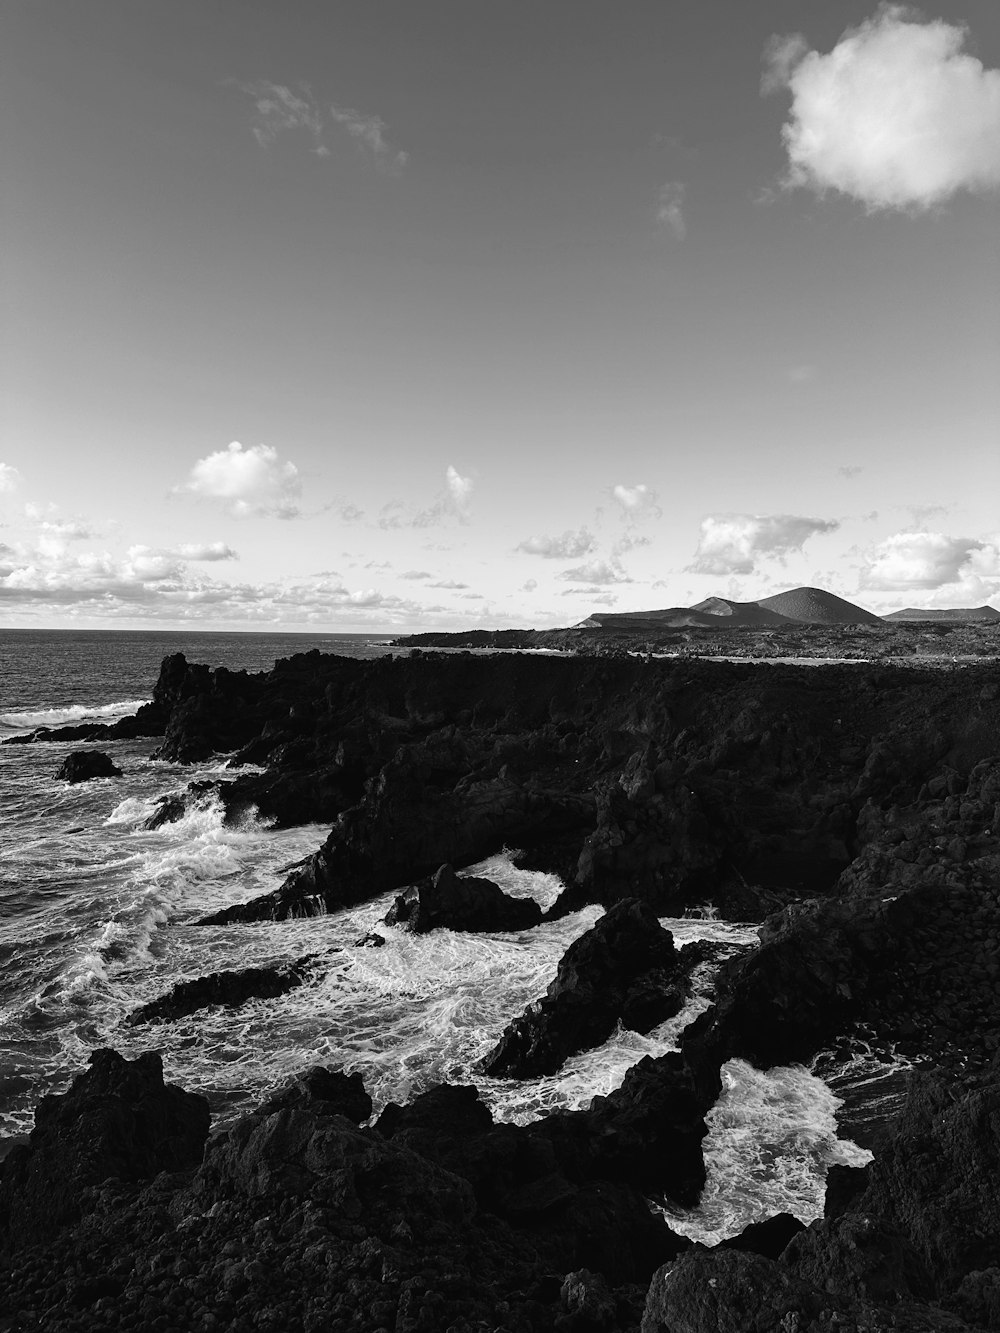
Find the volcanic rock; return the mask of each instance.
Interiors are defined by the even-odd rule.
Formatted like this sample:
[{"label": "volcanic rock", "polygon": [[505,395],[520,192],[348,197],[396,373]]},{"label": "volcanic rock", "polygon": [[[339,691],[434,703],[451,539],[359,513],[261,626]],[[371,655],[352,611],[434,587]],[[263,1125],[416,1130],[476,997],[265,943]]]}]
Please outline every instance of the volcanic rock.
[{"label": "volcanic rock", "polygon": [[75,751],[68,755],[56,774],[57,780],[61,780],[74,784],[98,778],[107,778],[121,776],[123,771],[115,765],[110,756],[100,751]]},{"label": "volcanic rock", "polygon": [[[648,1277],[658,1263],[680,1252],[688,1244],[673,1234],[660,1217],[652,1215],[640,1190],[609,1178],[594,1159],[576,1150],[569,1140],[549,1137],[534,1125],[495,1124],[474,1086],[438,1085],[403,1107],[390,1103],[376,1123],[377,1132],[471,1182],[480,1206],[503,1218],[539,1247],[551,1263],[565,1268],[585,1264],[598,1268],[615,1282]],[[549,1121],[569,1119],[557,1115]]]},{"label": "volcanic rock", "polygon": [[302,985],[316,956],[308,955],[294,962],[218,972],[187,981],[178,982],[165,994],[132,1011],[126,1020],[131,1024],[178,1019],[215,1004],[234,1008],[252,999],[274,999]]},{"label": "volcanic rock", "polygon": [[289,1083],[270,1097],[262,1107],[264,1114],[297,1107],[308,1109],[317,1115],[340,1115],[358,1125],[372,1116],[372,1101],[364,1086],[360,1073],[347,1074],[321,1066],[313,1066],[296,1075]]},{"label": "volcanic rock", "polygon": [[831,1326],[831,1316],[842,1316],[846,1303],[815,1290],[778,1264],[759,1255],[732,1249],[708,1252],[696,1248],[682,1255],[674,1264],[664,1266],[654,1275],[648,1291],[640,1333],[777,1333],[792,1329],[803,1333]]},{"label": "volcanic rock", "polygon": [[758,1254],[768,1258],[777,1259],[786,1247],[792,1238],[804,1230],[804,1225],[790,1213],[785,1212],[770,1217],[761,1222],[749,1224],[738,1236],[722,1241],[719,1248],[737,1249]]},{"label": "volcanic rock", "polygon": [[671,933],[661,927],[652,910],[636,898],[617,903],[598,922],[567,949],[545,994],[507,1027],[497,1046],[483,1059],[483,1070],[492,1076],[526,1078],[555,1072],[570,1054],[601,1044],[611,1035],[620,1019],[644,1033],[681,1010],[687,991]]},{"label": "volcanic rock", "polygon": [[384,920],[387,925],[398,925],[417,935],[442,927],[457,931],[476,932],[524,931],[540,923],[543,913],[534,898],[512,898],[491,881],[483,878],[457,876],[452,865],[444,864],[433,875],[412,886],[396,898]]},{"label": "volcanic rock", "polygon": [[209,1127],[209,1105],[204,1098],[163,1082],[161,1057],[150,1051],[129,1062],[112,1050],[102,1049],[91,1053],[88,1071],[75,1078],[67,1094],[42,1097],[35,1110],[35,1126],[26,1145],[14,1147],[0,1166],[0,1238],[13,1247],[37,1243],[78,1218],[85,1209],[85,1189],[113,1177],[128,1182],[149,1178],[162,1171],[177,1172],[199,1164]]}]

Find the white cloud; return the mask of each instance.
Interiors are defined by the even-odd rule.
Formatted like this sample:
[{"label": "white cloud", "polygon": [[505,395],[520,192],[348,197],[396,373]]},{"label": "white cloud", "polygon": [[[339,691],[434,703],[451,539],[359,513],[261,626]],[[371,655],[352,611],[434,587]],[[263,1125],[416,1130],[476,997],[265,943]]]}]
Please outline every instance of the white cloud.
[{"label": "white cloud", "polygon": [[598,586],[631,582],[617,561],[595,560],[562,572],[558,577],[563,581],[579,582]]},{"label": "white cloud", "polygon": [[393,147],[384,136],[388,125],[378,116],[363,113],[351,108],[342,108],[332,104],[330,114],[334,122],[342,126],[362,150],[368,153],[377,168],[388,173],[395,173],[402,169],[408,159],[408,154]]},{"label": "white cloud", "polygon": [[989,542],[963,537],[954,537],[938,532],[897,532],[878,544],[870,553],[861,577],[861,587],[874,590],[929,590],[977,579],[996,579],[1000,572],[1000,553],[996,542]]},{"label": "white cloud", "polygon": [[845,32],[830,54],[819,54],[799,36],[773,39],[765,51],[764,93],[787,87],[792,96],[791,114],[781,133],[788,156],[787,187],[805,186],[821,193],[831,188],[859,200],[870,209],[928,209],[962,190],[985,191],[1000,187],[1000,70],[986,70],[977,58],[963,51],[966,30],[939,20],[920,23],[899,5],[884,5],[873,18]]},{"label": "white cloud", "polygon": [[19,471],[14,467],[8,464],[0,463],[0,493],[10,493],[17,489],[21,479]]},{"label": "white cloud", "polygon": [[248,83],[228,81],[254,100],[255,114],[252,132],[262,148],[267,148],[285,131],[302,131],[312,140],[312,151],[319,157],[330,157],[325,135],[330,124],[341,127],[362,152],[368,155],[378,170],[391,174],[399,172],[408,160],[408,155],[392,146],[386,138],[387,125],[379,116],[333,105],[323,110],[308,83],[299,83],[293,88],[266,80]]},{"label": "white cloud", "polygon": [[176,490],[223,502],[229,512],[240,517],[254,515],[289,519],[302,515],[298,504],[301,488],[298,470],[293,463],[281,460],[273,446],[257,445],[244,450],[240,442],[232,442],[228,448],[211,454],[195,463],[187,482]]},{"label": "white cloud", "polygon": [[453,466],[449,465],[446,470],[446,482],[449,494],[456,507],[464,510],[475,486],[472,479],[462,477]]},{"label": "white cloud", "polygon": [[577,596],[585,596],[594,604],[612,606],[618,601],[617,595],[606,591],[598,586],[589,586],[591,587],[576,588],[564,590],[560,595],[564,597]]},{"label": "white cloud", "polygon": [[678,181],[670,181],[661,186],[657,195],[656,219],[659,223],[669,228],[678,240],[683,240],[686,235],[686,225],[683,209],[686,193],[685,183]]},{"label": "white cloud", "polygon": [[595,537],[587,528],[582,527],[577,531],[568,530],[557,536],[532,535],[518,544],[515,550],[524,553],[539,556],[546,559],[575,559],[588,554],[595,550],[597,543]]},{"label": "white cloud", "polygon": [[612,487],[612,496],[628,516],[635,517],[646,514],[652,514],[658,517],[663,515],[657,501],[657,493],[647,485],[640,483],[631,487],[619,484]]},{"label": "white cloud", "polygon": [[210,562],[234,560],[239,559],[238,553],[227,544],[220,541],[209,543],[184,543],[174,548],[170,548],[170,553],[184,560],[203,562]]},{"label": "white cloud", "polygon": [[231,82],[254,99],[256,116],[252,131],[261,147],[269,147],[282,132],[304,130],[313,141],[313,149],[319,156],[326,156],[328,151],[323,142],[323,128],[321,112],[309,86],[305,84],[297,84],[297,90],[265,80],[254,83]]},{"label": "white cloud", "polygon": [[538,586],[538,581],[530,577],[522,586],[522,591],[530,593],[535,591]]},{"label": "white cloud", "polygon": [[470,586],[463,582],[451,580],[441,581],[430,584],[429,586],[436,589],[451,590],[462,590],[466,589]]},{"label": "white cloud", "polygon": [[407,580],[424,580],[429,579],[433,576],[429,571],[415,570],[409,570],[400,574],[400,578]]},{"label": "white cloud", "polygon": [[462,477],[454,467],[449,464],[445,473],[445,488],[428,508],[416,509],[398,500],[390,501],[381,507],[377,525],[384,530],[400,529],[408,527],[419,528],[433,527],[452,519],[464,525],[468,522],[467,511],[468,503],[474,489],[474,484],[471,478]]},{"label": "white cloud", "polygon": [[859,465],[841,465],[837,470],[841,476],[848,480],[852,479],[861,473],[864,469]]},{"label": "white cloud", "polygon": [[701,522],[701,535],[693,562],[687,567],[690,572],[713,575],[748,574],[754,571],[757,559],[762,556],[783,557],[801,549],[810,536],[835,531],[839,526],[836,521],[790,515],[723,514],[706,516]]},{"label": "white cloud", "polygon": [[40,524],[40,530],[55,537],[60,537],[66,540],[90,540],[96,535],[92,527],[84,519],[66,519],[68,520],[44,521]]},{"label": "white cloud", "polygon": [[611,548],[612,557],[616,557],[636,548],[652,545],[652,538],[630,531],[625,533],[614,542]]}]

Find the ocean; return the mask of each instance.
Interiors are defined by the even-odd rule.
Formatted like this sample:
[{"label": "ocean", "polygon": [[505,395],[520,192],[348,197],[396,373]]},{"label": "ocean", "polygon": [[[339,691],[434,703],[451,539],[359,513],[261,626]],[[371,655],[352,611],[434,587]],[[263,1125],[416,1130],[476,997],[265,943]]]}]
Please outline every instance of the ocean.
[{"label": "ocean", "polygon": [[[275,888],[290,864],[316,849],[329,831],[325,825],[276,830],[255,816],[226,826],[219,803],[207,798],[178,822],[150,832],[144,826],[159,799],[196,779],[226,775],[225,758],[192,768],[150,759],[156,740],[102,742],[124,775],[69,787],[54,776],[73,743],[0,746],[0,1156],[30,1131],[34,1105],[42,1094],[63,1092],[95,1047],[112,1046],[130,1057],[149,1049],[161,1051],[167,1078],[210,1099],[214,1126],[223,1125],[297,1071],[317,1063],[362,1074],[377,1110],[443,1081],[474,1082],[498,1119],[522,1122],[551,1110],[579,1108],[616,1087],[636,1060],[675,1049],[680,1031],[710,1002],[712,969],[705,967],[686,1010],[645,1037],[619,1029],[604,1046],[572,1058],[556,1076],[523,1081],[486,1079],[476,1068],[507,1022],[544,991],[565,948],[602,915],[596,906],[519,934],[467,935],[441,930],[417,937],[380,925],[394,894],[333,915],[297,921],[207,927],[195,924],[200,916]],[[762,1073],[741,1061],[730,1061],[705,1145],[710,1180],[699,1209],[667,1212],[674,1228],[709,1244],[777,1211],[790,1211],[806,1221],[821,1214],[826,1171],[832,1163],[864,1163],[869,1153],[837,1135],[837,1096],[829,1085],[799,1066]],[[365,659],[391,651],[388,636],[0,630],[0,738],[47,726],[119,718],[149,699],[163,656],[182,650],[190,660],[253,670],[269,669],[277,658],[312,649]],[[279,999],[207,1009],[176,1022],[131,1026],[128,1013],[185,978],[314,955],[307,984]],[[469,869],[547,907],[563,887],[555,876],[516,869],[507,851]],[[701,937],[737,945],[757,941],[754,926],[721,922],[707,909],[687,919],[663,919],[679,944]],[[355,948],[355,941],[375,929],[387,940],[382,948]]]}]

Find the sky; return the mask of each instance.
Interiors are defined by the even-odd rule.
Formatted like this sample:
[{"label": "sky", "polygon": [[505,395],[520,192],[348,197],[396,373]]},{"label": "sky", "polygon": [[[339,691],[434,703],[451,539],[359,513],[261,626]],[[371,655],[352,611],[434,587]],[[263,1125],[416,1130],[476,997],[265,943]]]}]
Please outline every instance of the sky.
[{"label": "sky", "polygon": [[7,0],[0,15],[7,70],[0,88],[2,345],[0,349],[0,626],[381,631],[573,625],[593,612],[689,605],[714,595],[749,601],[807,583],[874,610],[1000,604],[1000,9],[995,0],[939,0],[924,9],[841,0],[137,0]]}]

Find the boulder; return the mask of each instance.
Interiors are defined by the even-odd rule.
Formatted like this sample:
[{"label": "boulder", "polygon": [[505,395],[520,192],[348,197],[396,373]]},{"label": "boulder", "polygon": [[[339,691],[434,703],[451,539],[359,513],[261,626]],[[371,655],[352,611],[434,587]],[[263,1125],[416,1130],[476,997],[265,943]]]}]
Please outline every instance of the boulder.
[{"label": "boulder", "polygon": [[483,1060],[483,1070],[492,1076],[525,1078],[554,1073],[571,1054],[599,1045],[611,1036],[619,1020],[644,1033],[679,1012],[689,991],[670,932],[662,928],[652,910],[638,899],[628,899],[616,904],[587,932],[568,947],[543,998],[533,1003],[521,1016],[508,1025],[496,1047]]},{"label": "boulder", "polygon": [[122,775],[122,770],[115,765],[109,755],[97,750],[75,751],[68,755],[56,773],[56,778],[71,784],[83,782],[98,778],[110,778]]},{"label": "boulder", "polygon": [[410,887],[397,897],[383,921],[388,925],[398,925],[413,933],[424,933],[439,928],[470,932],[496,932],[526,930],[542,921],[542,910],[534,899],[513,897],[505,893],[493,882],[484,878],[457,876],[452,865],[444,864],[431,876]]}]

